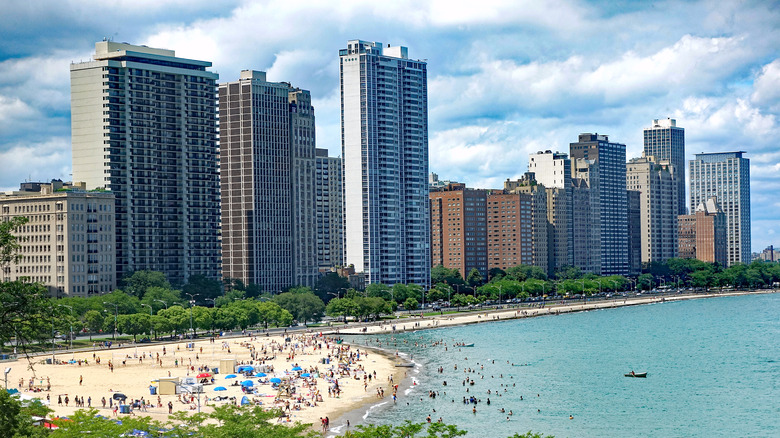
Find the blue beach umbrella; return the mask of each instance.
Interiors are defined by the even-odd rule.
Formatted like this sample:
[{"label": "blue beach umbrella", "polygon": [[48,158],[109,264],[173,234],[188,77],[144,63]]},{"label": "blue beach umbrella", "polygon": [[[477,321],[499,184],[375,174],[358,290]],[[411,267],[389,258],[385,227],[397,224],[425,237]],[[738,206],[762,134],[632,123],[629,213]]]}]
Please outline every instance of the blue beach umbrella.
[{"label": "blue beach umbrella", "polygon": [[219,386],[214,388],[214,391],[225,391],[226,389],[226,388],[222,386]]},{"label": "blue beach umbrella", "polygon": [[254,383],[250,380],[246,380],[242,382],[241,381],[241,386],[254,386]]},{"label": "blue beach umbrella", "polygon": [[250,371],[254,371],[254,367],[249,365],[242,365],[237,368],[237,372],[241,373],[243,372]]},{"label": "blue beach umbrella", "polygon": [[297,366],[295,367],[294,368],[293,366],[292,371],[301,371],[302,369],[301,367]]},{"label": "blue beach umbrella", "polygon": [[232,379],[237,377],[238,376],[234,374],[230,374],[226,376],[225,375],[225,379]]},{"label": "blue beach umbrella", "polygon": [[250,402],[247,396],[243,396],[240,403],[242,405],[249,405],[250,403]]},{"label": "blue beach umbrella", "polygon": [[304,377],[309,377],[312,375],[309,373],[302,373],[301,376]]},{"label": "blue beach umbrella", "polygon": [[281,379],[279,378],[274,378],[276,377],[269,379],[270,382],[275,383],[281,383]]},{"label": "blue beach umbrella", "polygon": [[267,375],[268,374],[264,373],[261,372],[256,374],[256,377],[266,377]]}]

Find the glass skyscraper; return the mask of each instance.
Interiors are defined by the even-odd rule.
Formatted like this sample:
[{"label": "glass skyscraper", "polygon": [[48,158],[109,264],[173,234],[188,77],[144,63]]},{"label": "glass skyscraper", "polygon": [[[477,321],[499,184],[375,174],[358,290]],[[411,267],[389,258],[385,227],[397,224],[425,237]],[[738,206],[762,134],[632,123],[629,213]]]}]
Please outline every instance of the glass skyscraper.
[{"label": "glass skyscraper", "polygon": [[750,263],[751,259],[750,197],[750,180],[749,159],[743,157],[744,151],[734,152],[706,153],[696,154],[695,159],[690,161],[690,204],[691,211],[696,211],[696,207],[701,203],[705,203],[714,196],[726,216],[727,230],[727,259],[729,266],[738,263]]},{"label": "glass skyscraper", "polygon": [[425,61],[409,59],[406,47],[383,47],[382,43],[351,40],[345,49],[339,50],[340,71],[344,222],[345,264],[354,266],[356,272],[364,272],[369,283],[412,283],[430,286],[430,232],[428,189],[428,125],[427,102],[427,66]]}]

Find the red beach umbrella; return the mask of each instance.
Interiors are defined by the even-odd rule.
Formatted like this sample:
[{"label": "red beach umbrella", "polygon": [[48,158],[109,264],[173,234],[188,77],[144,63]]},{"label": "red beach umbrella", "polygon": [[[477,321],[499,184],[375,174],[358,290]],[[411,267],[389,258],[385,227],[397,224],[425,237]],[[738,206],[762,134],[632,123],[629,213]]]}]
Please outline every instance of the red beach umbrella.
[{"label": "red beach umbrella", "polygon": [[195,376],[198,378],[206,378],[211,377],[211,374],[209,373],[202,373]]}]

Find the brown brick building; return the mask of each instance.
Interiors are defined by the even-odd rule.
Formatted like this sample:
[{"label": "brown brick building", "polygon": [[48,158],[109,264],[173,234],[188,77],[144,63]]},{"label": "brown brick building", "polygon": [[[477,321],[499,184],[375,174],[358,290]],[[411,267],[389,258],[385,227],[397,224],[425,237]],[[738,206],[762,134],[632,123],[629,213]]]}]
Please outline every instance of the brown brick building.
[{"label": "brown brick building", "polygon": [[694,258],[706,262],[717,262],[723,266],[727,264],[726,216],[717,203],[717,199],[713,197],[698,205],[694,214],[678,216],[678,250],[680,258]]},{"label": "brown brick building", "polygon": [[487,196],[488,269],[498,268],[505,269],[522,264],[533,265],[533,242],[532,195],[521,193],[508,194],[501,191],[494,191]]},{"label": "brown brick building", "polygon": [[486,279],[488,271],[487,253],[486,190],[470,189],[459,183],[451,183],[445,186],[431,189],[429,196],[431,209],[431,258],[433,266],[442,265],[450,269],[458,269],[465,278],[472,269],[476,267]]}]

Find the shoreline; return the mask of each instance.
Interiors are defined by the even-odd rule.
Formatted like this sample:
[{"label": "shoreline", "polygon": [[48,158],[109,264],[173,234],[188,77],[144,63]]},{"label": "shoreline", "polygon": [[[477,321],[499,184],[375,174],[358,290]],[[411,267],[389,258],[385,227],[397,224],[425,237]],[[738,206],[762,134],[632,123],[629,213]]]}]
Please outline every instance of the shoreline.
[{"label": "shoreline", "polygon": [[334,329],[327,332],[323,331],[323,335],[343,336],[402,333],[413,331],[465,325],[496,321],[572,313],[592,310],[633,306],[686,300],[749,295],[780,293],[777,289],[752,291],[733,291],[722,293],[666,295],[659,296],[653,295],[587,302],[566,303],[562,304],[556,301],[547,301],[545,306],[522,307],[514,307],[502,309],[492,309],[481,311],[473,311],[462,314],[446,314],[420,317],[413,314],[408,318],[384,321],[370,324],[352,324],[348,329]]}]

